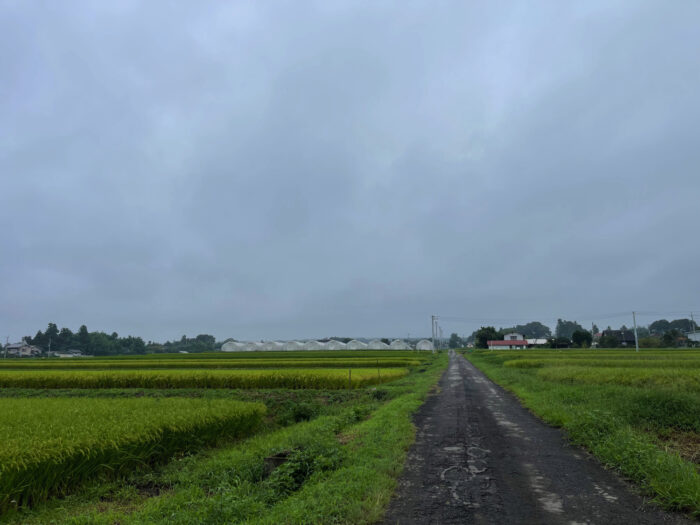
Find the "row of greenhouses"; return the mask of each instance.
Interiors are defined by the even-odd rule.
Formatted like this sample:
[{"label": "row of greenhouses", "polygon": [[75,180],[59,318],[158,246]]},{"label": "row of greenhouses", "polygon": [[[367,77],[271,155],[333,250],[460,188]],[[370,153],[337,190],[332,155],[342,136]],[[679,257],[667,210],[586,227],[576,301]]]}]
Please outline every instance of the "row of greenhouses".
[{"label": "row of greenhouses", "polygon": [[432,342],[424,339],[417,342],[415,347],[400,339],[395,339],[388,344],[378,338],[365,342],[358,340],[351,340],[346,343],[332,339],[327,341],[310,340],[302,341],[281,341],[251,342],[229,341],[223,344],[221,349],[226,352],[247,351],[288,351],[311,350],[362,350],[366,349],[379,350],[434,350]]}]

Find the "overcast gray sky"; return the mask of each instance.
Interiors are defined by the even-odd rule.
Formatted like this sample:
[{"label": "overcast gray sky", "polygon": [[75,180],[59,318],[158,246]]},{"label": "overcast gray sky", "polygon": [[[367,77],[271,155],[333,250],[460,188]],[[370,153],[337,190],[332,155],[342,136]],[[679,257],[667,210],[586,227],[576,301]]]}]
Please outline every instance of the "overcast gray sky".
[{"label": "overcast gray sky", "polygon": [[429,335],[431,313],[470,318],[470,323],[444,323],[445,330],[469,333],[483,319],[552,320],[636,310],[670,312],[700,309],[699,243],[700,207],[700,1],[565,2],[305,2],[36,2],[0,1],[0,331],[15,340],[50,323],[163,340],[204,333],[237,339]]}]

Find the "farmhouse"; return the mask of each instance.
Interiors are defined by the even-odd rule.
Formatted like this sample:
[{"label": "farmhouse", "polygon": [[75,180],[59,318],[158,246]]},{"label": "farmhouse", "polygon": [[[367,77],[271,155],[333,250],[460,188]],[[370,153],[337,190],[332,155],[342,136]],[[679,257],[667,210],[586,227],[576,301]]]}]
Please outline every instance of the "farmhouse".
[{"label": "farmhouse", "polygon": [[32,345],[27,344],[24,340],[22,342],[18,343],[9,344],[5,346],[5,355],[15,357],[32,357],[39,356],[42,352],[40,348]]},{"label": "farmhouse", "polygon": [[487,345],[490,350],[513,349],[524,349],[528,348],[528,343],[523,334],[517,333],[508,333],[503,336],[503,340],[488,340]]}]

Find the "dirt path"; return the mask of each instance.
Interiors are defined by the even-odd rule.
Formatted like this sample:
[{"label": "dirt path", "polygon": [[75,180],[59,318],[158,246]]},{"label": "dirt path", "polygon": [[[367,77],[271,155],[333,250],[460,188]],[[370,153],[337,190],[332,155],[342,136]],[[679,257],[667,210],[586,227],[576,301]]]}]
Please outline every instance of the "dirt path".
[{"label": "dirt path", "polygon": [[562,432],[543,423],[522,407],[516,398],[493,383],[463,357],[451,352],[449,368],[440,381],[441,393],[430,397],[416,415],[417,439],[409,451],[405,470],[384,521],[385,525],[412,524],[496,523],[501,524],[671,524],[694,523],[678,515],[664,512],[646,503],[632,487],[604,468],[586,452],[567,443]]}]

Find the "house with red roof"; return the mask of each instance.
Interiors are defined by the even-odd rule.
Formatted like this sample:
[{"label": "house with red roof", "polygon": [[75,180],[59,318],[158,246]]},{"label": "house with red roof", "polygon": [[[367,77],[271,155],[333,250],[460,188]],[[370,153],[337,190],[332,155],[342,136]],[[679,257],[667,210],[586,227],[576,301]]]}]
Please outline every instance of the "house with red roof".
[{"label": "house with red roof", "polygon": [[487,345],[490,350],[528,349],[528,343],[523,334],[517,333],[509,333],[504,335],[502,340],[488,340]]}]

